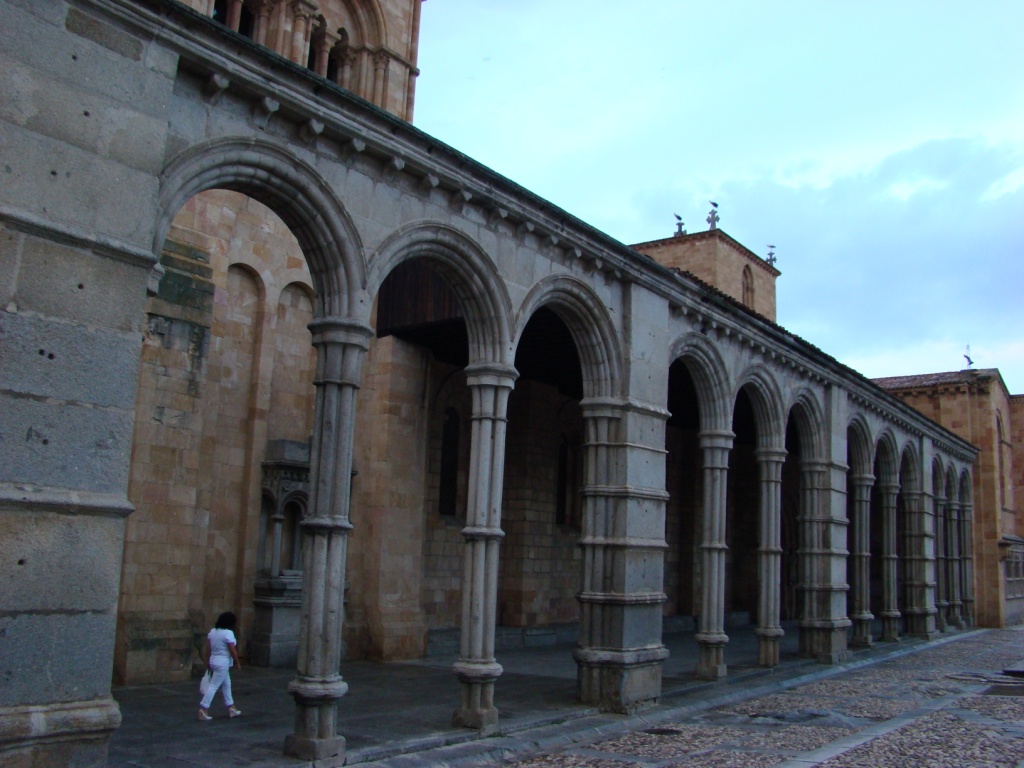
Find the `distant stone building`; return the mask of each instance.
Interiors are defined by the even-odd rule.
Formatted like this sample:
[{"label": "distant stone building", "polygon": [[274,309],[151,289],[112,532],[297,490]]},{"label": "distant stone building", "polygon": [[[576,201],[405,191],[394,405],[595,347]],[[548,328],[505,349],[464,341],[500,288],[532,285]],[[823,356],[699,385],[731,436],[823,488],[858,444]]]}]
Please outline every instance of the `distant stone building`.
[{"label": "distant stone building", "polygon": [[172,0],[0,0],[0,148],[0,569],[0,759],[43,765],[102,765],[107,737],[121,717],[110,684],[185,680],[213,618],[227,608],[240,613],[243,650],[254,662],[294,665],[295,730],[283,747],[292,756],[340,766],[345,758],[342,658],[401,659],[456,648],[453,724],[493,733],[499,726],[503,648],[574,638],[579,699],[609,712],[635,712],[660,701],[665,628],[696,627],[699,678],[728,675],[727,628],[742,622],[757,632],[761,665],[778,664],[780,637],[796,632],[802,655],[830,664],[847,658],[852,647],[971,625],[975,612],[970,538],[975,447],[773,322],[775,270],[719,230],[629,248],[411,126],[419,7],[417,0],[258,0],[179,3]]},{"label": "distant stone building", "polygon": [[[1024,459],[1020,451],[1024,445],[1024,395],[1010,395],[998,369],[966,369],[954,372],[880,378],[875,382],[936,422],[955,432],[980,450],[973,474],[973,554],[975,565],[976,620],[980,626],[1000,627],[1024,623]],[[937,603],[941,609],[949,600],[940,551]]]}]

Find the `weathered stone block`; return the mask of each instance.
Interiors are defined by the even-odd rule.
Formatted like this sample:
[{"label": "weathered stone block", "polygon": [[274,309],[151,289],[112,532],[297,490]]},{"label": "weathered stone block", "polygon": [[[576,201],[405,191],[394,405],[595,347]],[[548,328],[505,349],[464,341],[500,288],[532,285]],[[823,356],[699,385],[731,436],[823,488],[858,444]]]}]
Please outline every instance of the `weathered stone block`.
[{"label": "weathered stone block", "polygon": [[76,325],[52,322],[34,315],[0,313],[0,359],[18,363],[0,367],[0,389],[31,395],[129,409],[133,406],[140,346],[138,334],[119,333],[98,329],[84,329]]}]

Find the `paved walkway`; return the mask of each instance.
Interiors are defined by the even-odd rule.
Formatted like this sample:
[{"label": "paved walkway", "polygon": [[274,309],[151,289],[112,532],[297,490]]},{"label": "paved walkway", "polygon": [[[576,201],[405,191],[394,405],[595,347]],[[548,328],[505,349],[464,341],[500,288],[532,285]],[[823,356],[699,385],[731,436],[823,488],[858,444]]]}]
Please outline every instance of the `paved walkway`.
[{"label": "paved walkway", "polygon": [[[749,631],[731,631],[729,679],[711,684],[693,679],[696,647],[691,634],[666,639],[672,655],[665,667],[663,705],[634,718],[602,714],[575,702],[575,670],[570,647],[560,646],[499,654],[506,671],[498,682],[497,701],[502,717],[503,735],[486,739],[448,725],[459,694],[448,658],[389,664],[346,662],[342,671],[351,688],[339,707],[339,729],[347,738],[349,763],[370,766],[442,766],[499,765],[504,760],[523,759],[522,768],[548,766],[622,767],[628,765],[762,767],[950,765],[965,768],[1024,765],[1024,697],[981,695],[993,676],[1024,658],[1024,630],[965,632],[928,643],[879,644],[843,665],[827,667],[796,658],[794,631],[783,648],[783,664],[773,672],[756,668],[756,640]],[[113,693],[122,706],[123,724],[111,740],[110,768],[190,768],[194,766],[260,766],[271,768],[303,765],[280,755],[284,737],[291,731],[294,707],[285,689],[292,672],[247,668],[234,677],[235,699],[244,716],[229,720],[216,701],[213,723],[196,722],[197,683],[120,688]],[[927,740],[955,735],[949,747],[968,751],[962,755]],[[1020,686],[1006,684],[1003,691],[1024,693]]]}]

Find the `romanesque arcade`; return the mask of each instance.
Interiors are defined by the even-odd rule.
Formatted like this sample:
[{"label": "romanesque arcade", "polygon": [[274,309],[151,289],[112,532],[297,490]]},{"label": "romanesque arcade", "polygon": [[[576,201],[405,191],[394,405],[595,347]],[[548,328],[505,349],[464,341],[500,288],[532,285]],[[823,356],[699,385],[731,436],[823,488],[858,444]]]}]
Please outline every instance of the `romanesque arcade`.
[{"label": "romanesque arcade", "polygon": [[[172,5],[91,0],[70,5],[92,25],[53,26],[52,36],[87,61],[120,55],[124,80],[96,98],[135,108],[146,134],[132,156],[109,158],[86,137],[5,122],[8,142],[61,147],[86,159],[87,183],[117,197],[118,216],[103,217],[84,196],[2,192],[2,227],[16,245],[20,286],[64,265],[80,289],[115,264],[131,317],[106,321],[109,292],[84,295],[74,317],[28,294],[2,322],[20,334],[73,322],[108,323],[119,357],[130,360],[115,450],[93,459],[105,486],[20,453],[5,464],[4,484],[49,488],[54,502],[11,491],[0,500],[3,515],[78,516],[82,532],[113,525],[125,543],[122,571],[97,598],[110,619],[79,651],[124,679],[167,679],[189,672],[137,653],[179,630],[188,646],[192,623],[233,605],[250,624],[289,595],[295,600],[295,636],[289,648],[279,625],[260,625],[263,659],[294,656],[296,721],[284,751],[306,759],[343,760],[344,738],[336,703],[346,692],[342,658],[415,658],[447,643],[457,651],[452,685],[462,689],[453,724],[493,732],[500,724],[502,644],[528,635],[574,640],[580,699],[612,712],[635,712],[659,701],[665,630],[693,629],[702,679],[728,675],[730,627],[753,626],[763,666],[779,664],[781,637],[798,632],[800,654],[828,664],[846,659],[851,647],[968,626],[972,620],[971,481],[974,449],[810,345],[695,279],[664,268],[408,125],[314,76],[217,33],[210,21]],[[88,706],[64,692],[34,702],[27,690],[3,707]],[[17,172],[49,179],[51,154],[25,149]],[[54,23],[4,2],[0,25]],[[75,571],[106,570],[109,553],[86,551]],[[268,238],[266,248],[238,246],[242,224]],[[156,467],[182,464],[165,499]],[[21,49],[25,71],[42,78],[48,63]],[[10,401],[24,422],[35,418],[23,399]],[[87,76],[72,74],[67,89],[86,92]],[[90,734],[117,726],[108,709]],[[89,399],[56,389],[48,402]],[[79,728],[53,716],[52,733]]]}]

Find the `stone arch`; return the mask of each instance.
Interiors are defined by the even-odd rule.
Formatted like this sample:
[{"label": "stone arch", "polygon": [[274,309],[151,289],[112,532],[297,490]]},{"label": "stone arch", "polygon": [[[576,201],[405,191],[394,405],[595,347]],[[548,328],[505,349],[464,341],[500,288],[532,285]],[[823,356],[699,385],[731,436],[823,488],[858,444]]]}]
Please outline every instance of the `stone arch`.
[{"label": "stone arch", "polygon": [[616,396],[622,383],[621,370],[621,347],[618,334],[606,309],[601,301],[586,284],[573,277],[553,276],[543,280],[533,287],[516,313],[514,342],[516,347],[528,322],[541,306],[550,309],[565,323],[577,348],[583,375],[584,398],[611,397]]},{"label": "stone arch", "polygon": [[869,427],[862,414],[858,413],[849,422],[847,432],[848,439],[849,471],[857,475],[870,475],[873,469],[874,461],[874,452]]},{"label": "stone arch", "polygon": [[230,138],[209,141],[192,146],[177,155],[161,172],[158,217],[153,251],[159,253],[175,214],[189,198],[205,190],[218,188],[236,191],[249,195],[273,209],[295,236],[307,261],[316,292],[315,315],[348,317],[355,312],[365,280],[365,266],[358,234],[328,183],[303,161],[280,147],[261,140]]},{"label": "stone arch", "polygon": [[513,346],[510,339],[511,302],[501,278],[493,263],[480,246],[455,229],[437,222],[420,222],[398,230],[383,242],[370,257],[366,291],[371,296],[376,296],[385,278],[397,265],[414,258],[426,258],[445,279],[458,297],[467,327],[470,362],[498,362],[511,365]]},{"label": "stone arch", "polygon": [[908,441],[904,446],[900,456],[899,483],[903,492],[919,492],[923,490],[920,466],[919,454],[913,442]]},{"label": "stone arch", "polygon": [[945,472],[943,467],[941,457],[935,456],[932,462],[932,489],[933,495],[937,498],[943,498],[945,491],[945,484],[944,480]]},{"label": "stone arch", "polygon": [[731,427],[732,402],[730,380],[727,368],[719,352],[706,336],[691,332],[679,339],[672,345],[669,362],[682,361],[686,366],[696,388],[701,431],[729,431]]},{"label": "stone arch", "polygon": [[886,428],[878,437],[876,443],[876,462],[878,469],[876,483],[898,483],[899,471],[899,455],[897,440],[890,429]]},{"label": "stone arch", "polygon": [[819,402],[812,392],[806,388],[801,388],[796,394],[789,410],[790,418],[793,418],[799,436],[800,444],[804,453],[803,460],[819,460],[825,457],[825,443],[823,435],[824,418]]},{"label": "stone arch", "polygon": [[345,28],[349,43],[356,47],[368,47],[374,49],[381,48],[387,44],[387,29],[385,16],[377,0],[343,0],[341,4],[344,10],[344,16],[351,21],[351,28]]},{"label": "stone arch", "polygon": [[959,500],[961,504],[972,504],[972,484],[970,471],[965,468],[960,472],[959,493]]},{"label": "stone arch", "polygon": [[748,369],[739,379],[737,394],[745,388],[753,407],[757,427],[758,447],[763,449],[772,448],[782,448],[785,436],[783,400],[778,383],[770,370],[763,365],[757,364]]}]

